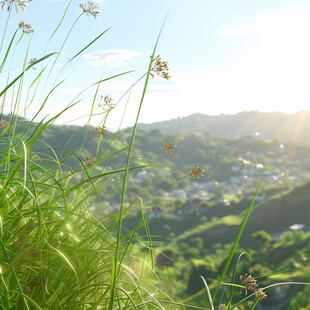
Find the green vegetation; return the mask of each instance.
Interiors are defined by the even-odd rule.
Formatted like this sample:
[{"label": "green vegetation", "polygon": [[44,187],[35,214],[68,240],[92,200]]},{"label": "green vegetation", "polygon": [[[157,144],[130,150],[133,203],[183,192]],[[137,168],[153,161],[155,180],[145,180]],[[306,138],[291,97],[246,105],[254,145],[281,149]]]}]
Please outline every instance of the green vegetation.
[{"label": "green vegetation", "polygon": [[[14,71],[14,51],[25,41],[31,45],[32,25],[21,22],[12,35],[3,29],[0,51],[0,70],[1,82],[0,95],[2,106],[0,125],[0,309],[238,309],[254,309],[258,304],[287,306],[304,310],[308,305],[310,274],[309,263],[309,234],[303,230],[289,231],[289,226],[297,223],[307,225],[309,216],[309,183],[289,192],[294,185],[307,180],[309,145],[286,143],[284,156],[282,144],[273,140],[222,138],[195,132],[174,135],[155,129],[150,133],[138,129],[139,116],[151,76],[170,79],[168,64],[156,55],[157,41],[143,77],[144,85],[134,127],[113,133],[107,130],[104,123],[116,104],[107,94],[99,97],[104,109],[102,121],[95,129],[90,126],[101,85],[107,80],[114,79],[129,72],[103,78],[89,86],[95,89],[89,118],[84,127],[54,126],[55,120],[80,102],[78,96],[55,116],[41,120],[43,110],[50,97],[62,83],[58,74],[54,74],[57,61],[71,32],[86,15],[96,17],[100,11],[92,0],[80,5],[81,12],[67,32],[63,22],[72,4],[71,0],[49,40],[58,32],[64,31],[64,39],[58,50],[36,59],[29,59],[29,47],[26,48],[22,66]],[[9,24],[11,11],[28,9],[28,1],[18,0],[0,2]],[[72,64],[89,47],[104,36],[107,30],[103,30],[70,58],[64,66]],[[35,98],[42,96],[41,104],[29,121],[27,113]],[[38,90],[50,83],[54,85],[42,95]],[[9,105],[12,112],[8,117],[3,114],[4,105]],[[263,177],[274,182],[263,183],[264,192],[258,184]],[[209,180],[203,180],[207,171]],[[275,217],[267,221],[271,213]],[[31,70],[36,66],[35,75]]]}]

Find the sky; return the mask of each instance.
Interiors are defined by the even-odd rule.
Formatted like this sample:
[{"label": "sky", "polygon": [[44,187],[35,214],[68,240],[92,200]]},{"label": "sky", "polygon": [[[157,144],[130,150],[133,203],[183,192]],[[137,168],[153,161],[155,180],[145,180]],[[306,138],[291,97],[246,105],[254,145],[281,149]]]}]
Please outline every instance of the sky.
[{"label": "sky", "polygon": [[[301,110],[310,110],[310,0],[165,0],[98,0],[99,14],[96,18],[84,14],[75,21],[82,11],[78,4],[88,1],[44,0],[32,0],[25,12],[12,12],[4,40],[6,47],[17,24],[22,20],[31,24],[35,31],[32,35],[24,36],[16,49],[8,70],[11,78],[19,72],[29,46],[28,58],[41,57],[47,53],[61,51],[61,55],[45,60],[49,69],[55,60],[52,72],[48,78],[43,78],[27,114],[33,115],[51,89],[59,82],[63,81],[50,95],[40,115],[44,117],[56,114],[71,102],[79,102],[59,118],[58,123],[84,125],[92,109],[97,115],[90,120],[93,125],[99,124],[104,118],[103,109],[98,105],[101,96],[109,95],[118,104],[108,117],[107,126],[112,129],[131,126],[135,120],[143,88],[143,79],[128,92],[129,88],[145,74],[158,35],[163,25],[156,52],[164,60],[168,62],[171,77],[168,81],[157,76],[150,80],[140,116],[139,121],[149,123],[182,117],[195,113],[214,115],[251,111],[295,113]],[[107,31],[70,63],[66,65],[69,59],[91,42],[103,31]],[[0,14],[0,30],[3,34],[8,14],[4,9]],[[96,82],[129,71],[133,72],[102,82],[96,94],[96,86],[89,87]],[[29,80],[34,79],[42,67],[42,63],[26,75]],[[64,20],[54,36],[49,40],[65,12]],[[28,107],[29,95],[21,102]],[[1,48],[0,55],[2,60],[5,49]],[[62,47],[62,45],[70,30],[69,36]],[[10,109],[7,101],[5,107]],[[0,86],[3,87],[3,77]]]}]

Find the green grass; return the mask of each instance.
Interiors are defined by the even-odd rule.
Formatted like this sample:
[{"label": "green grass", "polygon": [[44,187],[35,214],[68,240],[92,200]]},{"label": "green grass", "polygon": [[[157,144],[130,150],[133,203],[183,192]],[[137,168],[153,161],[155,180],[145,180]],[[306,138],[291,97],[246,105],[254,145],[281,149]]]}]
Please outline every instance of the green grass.
[{"label": "green grass", "polygon": [[[32,33],[17,28],[13,34],[7,33],[7,26],[3,29],[0,50],[0,79],[6,82],[0,91],[0,97],[2,105],[0,143],[0,309],[188,309],[207,309],[198,306],[183,304],[176,296],[169,296],[160,289],[161,284],[156,275],[152,240],[142,198],[138,197],[132,201],[127,201],[126,190],[131,176],[151,164],[132,164],[132,155],[139,118],[150,79],[156,73],[165,79],[169,78],[165,65],[156,55],[160,32],[143,75],[128,90],[123,97],[143,79],[144,85],[128,147],[116,149],[119,131],[109,137],[110,141],[104,149],[100,148],[103,136],[98,137],[98,144],[93,157],[84,158],[84,143],[96,133],[83,130],[84,138],[78,153],[65,146],[60,154],[44,141],[44,136],[58,118],[80,102],[79,96],[91,88],[95,87],[90,113],[84,128],[91,123],[101,83],[131,73],[124,72],[95,81],[55,115],[37,122],[54,92],[62,85],[61,72],[55,73],[56,64],[73,29],[77,27],[80,18],[86,14],[96,14],[84,9],[93,2],[86,3],[81,13],[73,22],[69,30],[64,29],[63,23],[72,4],[70,0],[53,32],[47,39],[46,51],[50,41],[57,32],[64,32],[58,51],[49,53],[29,63],[29,55]],[[208,227],[216,224],[241,225],[236,237],[217,285],[210,290],[207,283],[203,278],[211,310],[215,307],[217,294],[225,279],[254,202],[255,196],[241,223],[237,217],[227,216],[213,223],[207,223]],[[100,195],[101,191],[116,180],[119,202],[118,207],[113,206]],[[72,56],[68,57],[64,67],[72,64],[79,56],[107,33],[107,29],[102,31]],[[5,6],[0,16],[7,15],[8,26],[12,10],[24,8],[22,0],[0,2]],[[27,44],[22,66],[14,72],[14,52],[25,40]],[[125,155],[126,160],[123,166],[116,170],[102,169],[112,158]],[[123,228],[124,219],[138,213],[141,219],[140,223],[129,232]],[[43,98],[35,114],[26,122],[28,110],[38,97]],[[7,122],[3,113],[3,107],[8,101],[12,112]],[[111,109],[106,111],[99,126],[103,127]],[[146,233],[142,236],[137,233],[142,226]],[[34,67],[38,68],[35,75],[29,73]],[[77,168],[73,169],[69,162],[74,162]],[[230,297],[229,306],[234,307]],[[43,96],[40,89],[46,89]],[[47,61],[53,64],[48,68]]]},{"label": "green grass", "polygon": [[[112,151],[117,140],[117,133],[111,138],[110,147],[99,153],[102,136],[98,138],[98,145],[94,162],[85,160],[82,155],[65,148],[60,159],[55,150],[44,142],[44,134],[61,115],[79,102],[78,97],[69,103],[67,107],[56,115],[36,124],[35,119],[39,117],[50,97],[62,83],[53,71],[73,28],[77,27],[79,18],[86,12],[82,12],[72,24],[57,52],[50,53],[28,64],[28,50],[25,54],[24,64],[17,75],[11,79],[10,67],[14,60],[14,50],[22,40],[28,40],[27,35],[18,29],[14,33],[6,50],[2,44],[3,57],[1,65],[1,78],[7,77],[7,83],[0,91],[0,96],[4,103],[7,97],[11,95],[16,97],[11,106],[12,113],[8,122],[3,124],[0,139],[1,156],[0,193],[1,210],[0,217],[1,272],[0,293],[0,308],[6,309],[142,309],[146,303],[151,307],[161,308],[156,296],[170,300],[160,290],[133,269],[138,268],[146,273],[150,273],[147,263],[152,257],[152,248],[149,234],[146,239],[146,246],[149,250],[145,257],[134,264],[131,252],[132,243],[138,240],[136,230],[142,225],[147,226],[142,203],[130,202],[126,201],[126,185],[128,176],[144,167],[130,165],[131,152],[134,143],[135,129],[133,131],[129,148]],[[115,208],[109,212],[104,212],[107,204],[100,195],[101,188],[108,186],[114,178],[122,179],[119,186],[121,192],[119,209]],[[17,117],[32,104],[33,98],[38,97],[38,88],[52,83],[36,113],[28,123]],[[122,219],[136,209],[141,211],[141,224],[129,232],[123,230]],[[112,158],[126,152],[127,159],[122,169],[103,172],[99,167]],[[145,84],[136,121],[137,124],[152,67],[155,59],[155,47],[146,72],[143,76]],[[97,86],[92,105],[88,124],[92,116],[99,87],[102,82],[130,73],[126,72],[96,81],[82,92],[93,86]],[[80,54],[102,37],[109,30],[104,30],[69,59],[65,66],[72,63]],[[57,31],[67,32],[63,27],[63,22],[71,5],[69,0],[68,5],[47,44]],[[24,107],[22,98],[25,85],[30,85]],[[31,69],[41,67],[34,79],[29,81]],[[14,0],[9,9],[9,15],[14,7],[20,8],[20,2]],[[74,170],[66,164],[73,160],[79,168]],[[46,62],[50,58],[53,65],[47,70]],[[38,144],[45,147],[41,151],[36,149]],[[5,28],[2,38],[9,36]],[[84,142],[90,137],[85,135]],[[19,131],[21,125],[25,130]],[[84,145],[80,145],[81,152]]]}]

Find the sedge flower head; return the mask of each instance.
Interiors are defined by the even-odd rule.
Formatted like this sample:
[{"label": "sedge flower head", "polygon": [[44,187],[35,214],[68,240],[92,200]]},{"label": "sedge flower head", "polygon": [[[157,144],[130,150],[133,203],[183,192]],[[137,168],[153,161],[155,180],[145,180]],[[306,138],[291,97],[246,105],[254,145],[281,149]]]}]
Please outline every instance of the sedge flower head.
[{"label": "sedge flower head", "polygon": [[33,156],[32,154],[31,160],[34,162],[41,162],[41,158],[36,154],[34,154]]},{"label": "sedge flower head", "polygon": [[98,99],[98,106],[104,110],[104,111],[108,112],[112,110],[116,105],[114,99],[108,95],[104,95],[106,96],[100,96]]},{"label": "sedge flower head", "polygon": [[35,69],[37,68],[33,67],[33,64],[39,59],[35,58],[30,58],[28,62],[28,66],[32,66],[32,69],[36,70]]},{"label": "sedge flower head", "polygon": [[97,158],[91,155],[86,155],[88,156],[85,156],[84,160],[87,166],[90,165],[92,165],[96,162]]},{"label": "sedge flower head", "polygon": [[267,298],[267,294],[262,290],[264,289],[259,288],[261,289],[256,290],[256,291],[254,295],[256,299],[261,301]]},{"label": "sedge flower head", "polygon": [[15,10],[17,14],[18,12],[19,7],[22,11],[26,11],[25,10],[28,6],[27,2],[29,2],[32,0],[25,1],[27,0],[7,0],[3,1],[0,1],[1,4],[2,2],[1,9],[7,9],[7,11],[10,11],[11,7],[15,6]]},{"label": "sedge flower head", "polygon": [[0,129],[4,129],[8,127],[9,126],[9,122],[8,122],[5,120],[0,120]]},{"label": "sedge flower head", "polygon": [[169,69],[168,62],[166,61],[162,61],[160,55],[159,55],[155,58],[153,67],[151,70],[150,76],[151,74],[152,78],[154,78],[154,74],[156,74],[161,77],[167,80],[169,80],[171,76],[169,74]]},{"label": "sedge flower head", "polygon": [[34,32],[34,30],[31,25],[32,24],[26,23],[23,21],[22,20],[19,24],[19,27],[22,32],[29,35],[30,34]]},{"label": "sedge flower head", "polygon": [[247,295],[247,290],[254,292],[257,291],[258,287],[257,280],[256,280],[250,275],[245,274],[245,276],[240,275],[240,279],[242,284],[244,287],[244,289],[242,291],[244,290],[245,291],[245,295]]},{"label": "sedge flower head", "polygon": [[219,310],[226,310],[226,305],[224,304],[220,304],[218,307]]},{"label": "sedge flower head", "polygon": [[99,13],[99,9],[97,4],[96,3],[92,1],[89,1],[85,3],[79,5],[80,7],[81,9],[82,7],[83,12],[96,18]]},{"label": "sedge flower head", "polygon": [[194,178],[200,179],[198,178],[205,175],[205,169],[200,167],[196,165],[193,166],[188,169],[189,174]]},{"label": "sedge flower head", "polygon": [[177,151],[177,145],[174,144],[169,142],[164,142],[162,146],[163,150],[171,154]]},{"label": "sedge flower head", "polygon": [[100,126],[102,127],[98,127],[94,128],[94,131],[97,137],[103,136],[106,137],[108,136],[108,131],[106,127],[107,126]]}]

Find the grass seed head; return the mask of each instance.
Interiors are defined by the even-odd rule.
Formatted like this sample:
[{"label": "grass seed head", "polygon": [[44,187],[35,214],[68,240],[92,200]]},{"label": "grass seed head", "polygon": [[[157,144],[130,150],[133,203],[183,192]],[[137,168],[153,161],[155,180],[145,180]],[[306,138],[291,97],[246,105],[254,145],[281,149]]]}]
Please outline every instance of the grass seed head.
[{"label": "grass seed head", "polygon": [[97,160],[97,158],[91,155],[86,155],[88,156],[85,156],[84,160],[87,166],[95,164],[96,160]]},{"label": "grass seed head", "polygon": [[106,137],[108,136],[108,129],[107,131],[106,126],[100,126],[102,127],[98,127],[94,128],[94,131],[97,137],[103,136]]},{"label": "grass seed head", "polygon": [[87,2],[82,4],[82,3],[79,5],[81,9],[82,7],[83,13],[85,13],[94,17],[95,19],[99,13],[99,9],[98,5],[94,2],[93,1],[89,1]]},{"label": "grass seed head", "polygon": [[[244,275],[246,276],[240,275],[240,279],[242,284],[244,287],[245,295],[247,295],[247,290],[254,292],[257,291],[258,287],[257,280],[256,280],[251,276],[253,275],[247,275],[247,273]],[[242,289],[241,293],[243,291]]]},{"label": "grass seed head", "polygon": [[[30,66],[34,64],[38,59],[36,58],[30,58],[28,62],[28,66]],[[33,68],[35,71],[36,68],[32,66],[32,70]]]},{"label": "grass seed head", "polygon": [[22,32],[29,35],[30,34],[34,32],[34,30],[31,25],[32,24],[26,23],[23,21],[22,20],[19,24],[19,27]]},{"label": "grass seed head", "polygon": [[14,4],[16,13],[18,13],[18,12],[19,7],[22,11],[26,11],[25,10],[28,6],[27,2],[30,2],[31,0],[26,1],[24,0],[5,0],[0,2],[2,4],[1,7],[2,10],[5,9],[9,12],[12,6],[13,6]]},{"label": "grass seed head", "polygon": [[205,169],[200,167],[196,165],[193,166],[188,169],[189,174],[194,178],[200,179],[198,178],[205,175]]},{"label": "grass seed head", "polygon": [[5,120],[0,120],[0,129],[4,129],[8,127],[10,125],[9,122],[8,122]]},{"label": "grass seed head", "polygon": [[255,297],[256,299],[261,301],[267,298],[267,294],[262,290],[264,289],[259,288],[261,289],[256,290],[255,295]]},{"label": "grass seed head", "polygon": [[152,71],[151,74],[152,78],[154,78],[154,74],[156,74],[160,77],[165,78],[163,79],[169,80],[171,76],[169,74],[169,69],[168,62],[166,61],[162,61],[160,55],[159,55],[155,58],[153,68],[150,70]]},{"label": "grass seed head", "polygon": [[174,144],[169,142],[164,142],[162,146],[163,150],[171,154],[177,151],[177,145]]},{"label": "grass seed head", "polygon": [[41,163],[41,159],[37,154],[33,154],[35,155],[32,155],[31,160],[34,162],[39,162],[40,161]]},{"label": "grass seed head", "polygon": [[108,95],[104,95],[106,96],[100,96],[98,99],[99,103],[98,101],[99,108],[100,107],[105,111],[107,112],[112,110],[116,105],[114,99]]}]

